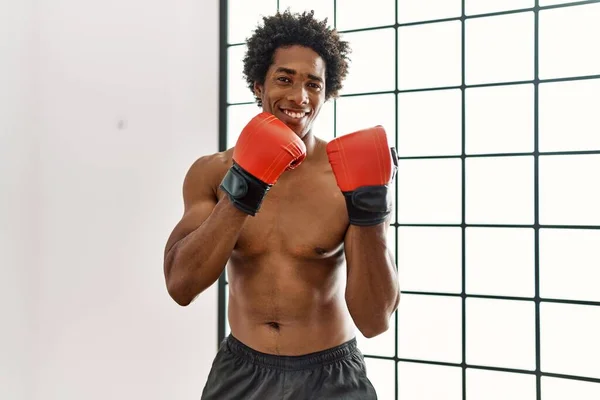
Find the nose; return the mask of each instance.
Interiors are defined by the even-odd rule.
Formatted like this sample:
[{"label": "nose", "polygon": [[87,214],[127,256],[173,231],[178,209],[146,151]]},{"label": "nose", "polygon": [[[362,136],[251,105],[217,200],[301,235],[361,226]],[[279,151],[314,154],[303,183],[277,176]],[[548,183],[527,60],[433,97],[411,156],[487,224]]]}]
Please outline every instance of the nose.
[{"label": "nose", "polygon": [[287,98],[288,101],[292,101],[299,105],[304,105],[308,103],[308,95],[306,90],[303,84],[295,85],[289,91]]}]

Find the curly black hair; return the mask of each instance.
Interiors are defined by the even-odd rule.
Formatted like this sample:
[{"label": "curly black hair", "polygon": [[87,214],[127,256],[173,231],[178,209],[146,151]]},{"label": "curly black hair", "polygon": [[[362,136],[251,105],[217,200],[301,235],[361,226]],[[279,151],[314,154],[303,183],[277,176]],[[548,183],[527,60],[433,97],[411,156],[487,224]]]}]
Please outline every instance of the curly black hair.
[{"label": "curly black hair", "polygon": [[[283,12],[277,12],[274,16],[263,17],[263,26],[258,26],[251,37],[247,39],[247,51],[243,60],[243,72],[249,88],[254,94],[254,83],[264,84],[267,72],[274,59],[274,53],[278,48],[299,45],[311,48],[323,59],[326,65],[325,98],[337,97],[348,71],[350,47],[347,42],[342,40],[336,30],[328,27],[326,18],[321,21],[314,18],[314,11],[299,13],[291,13],[289,9]],[[262,100],[255,95],[258,105],[262,106]]]}]

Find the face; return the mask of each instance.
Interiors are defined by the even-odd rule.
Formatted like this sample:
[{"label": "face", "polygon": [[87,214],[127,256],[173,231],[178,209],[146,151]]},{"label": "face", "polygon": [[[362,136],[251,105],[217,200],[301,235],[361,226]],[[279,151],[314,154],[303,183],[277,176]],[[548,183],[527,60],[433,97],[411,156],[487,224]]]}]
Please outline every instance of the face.
[{"label": "face", "polygon": [[310,48],[296,45],[277,49],[274,55],[274,61],[267,72],[264,85],[255,83],[254,87],[256,95],[261,98],[263,111],[271,113],[292,129],[298,136],[302,138],[311,131],[313,123],[325,101],[325,63],[321,57]]}]

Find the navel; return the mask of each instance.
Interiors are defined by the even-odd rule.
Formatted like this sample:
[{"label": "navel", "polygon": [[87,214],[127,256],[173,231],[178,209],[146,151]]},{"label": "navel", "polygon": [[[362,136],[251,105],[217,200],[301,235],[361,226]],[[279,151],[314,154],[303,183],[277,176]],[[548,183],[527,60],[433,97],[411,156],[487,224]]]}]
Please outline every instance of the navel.
[{"label": "navel", "polygon": [[280,329],[280,324],[277,322],[268,322],[265,324],[277,331],[281,330]]}]

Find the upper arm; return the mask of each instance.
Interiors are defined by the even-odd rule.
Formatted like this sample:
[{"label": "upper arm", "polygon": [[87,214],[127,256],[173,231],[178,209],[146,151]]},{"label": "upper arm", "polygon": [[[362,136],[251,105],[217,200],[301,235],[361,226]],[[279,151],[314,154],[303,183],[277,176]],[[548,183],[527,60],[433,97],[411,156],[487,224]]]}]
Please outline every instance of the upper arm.
[{"label": "upper arm", "polygon": [[183,191],[184,212],[180,221],[176,224],[167,241],[164,253],[165,259],[173,247],[182,239],[195,230],[208,218],[217,203],[218,199],[214,188],[220,171],[222,168],[217,161],[214,156],[206,156],[198,159],[194,163],[189,169],[184,179],[182,193]]}]

